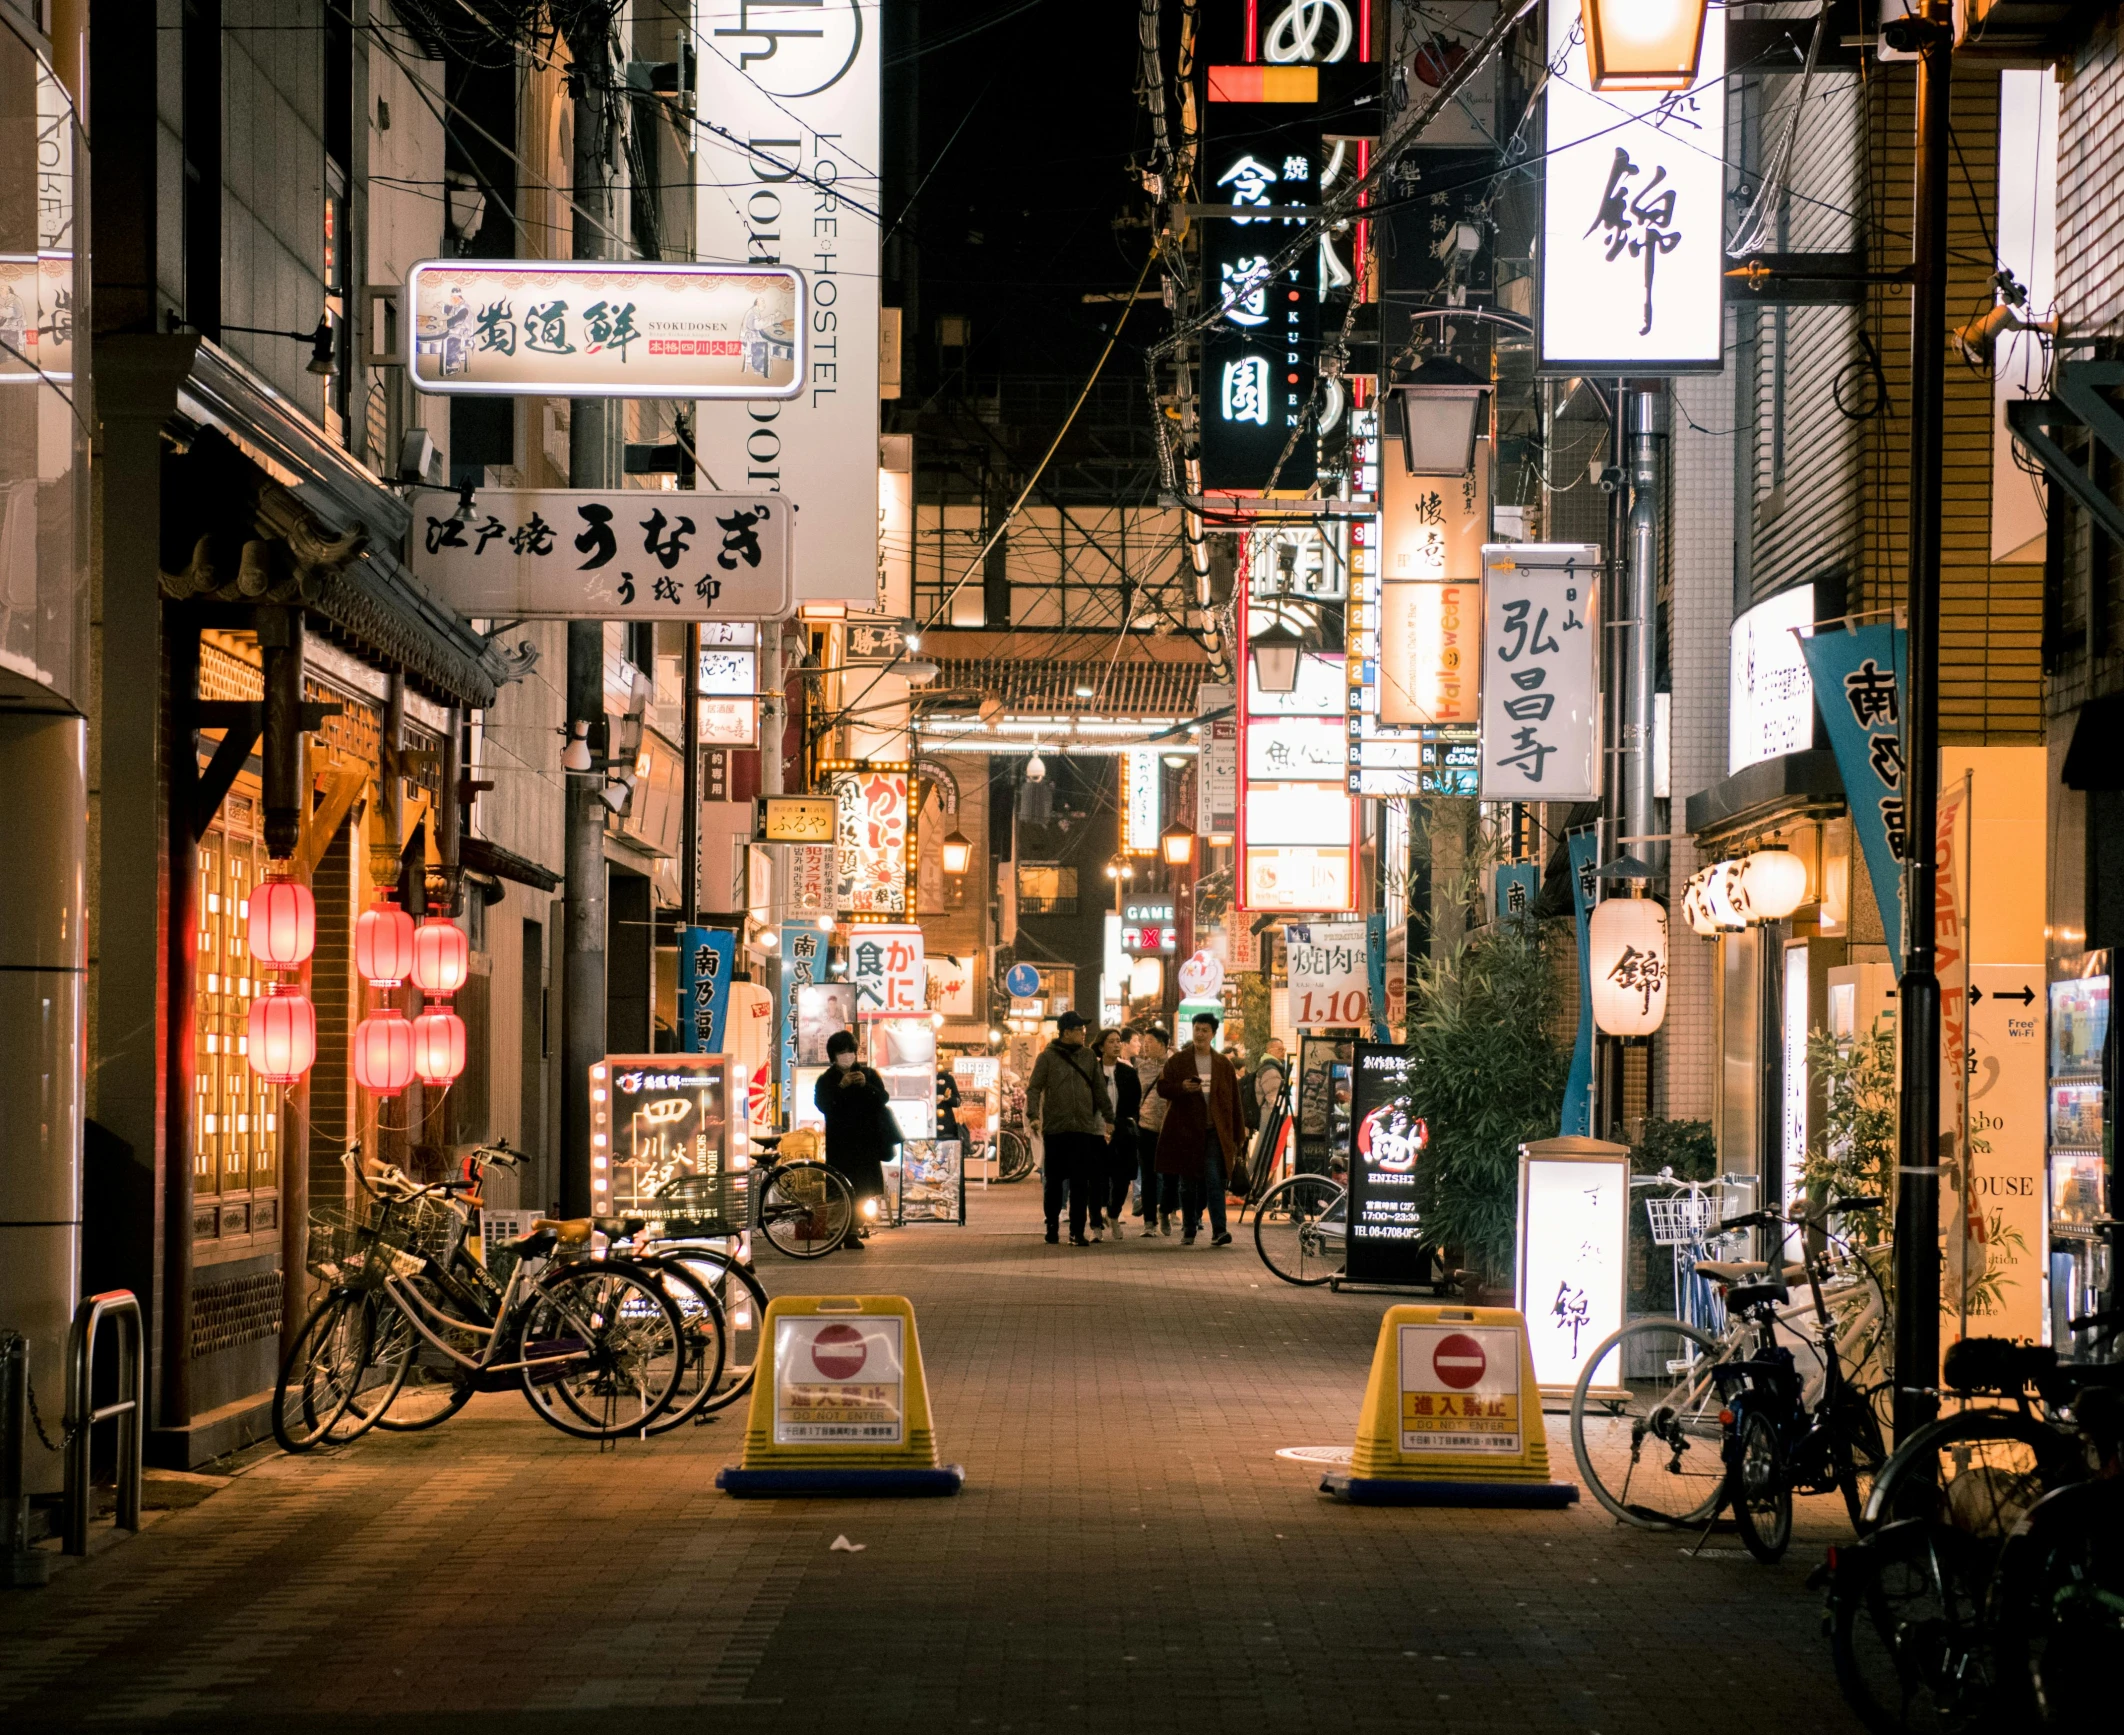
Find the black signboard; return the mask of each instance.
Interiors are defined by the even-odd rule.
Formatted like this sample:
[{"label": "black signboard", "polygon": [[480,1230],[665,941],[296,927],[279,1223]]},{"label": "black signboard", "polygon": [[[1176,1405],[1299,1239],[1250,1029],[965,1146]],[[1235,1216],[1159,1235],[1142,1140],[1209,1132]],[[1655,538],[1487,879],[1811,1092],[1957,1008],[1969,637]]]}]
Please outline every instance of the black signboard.
[{"label": "black signboard", "polygon": [[1350,1123],[1352,1041],[1307,1035],[1301,1038],[1297,1094],[1297,1172],[1327,1174],[1347,1159]]},{"label": "black signboard", "polygon": [[1351,1282],[1417,1285],[1430,1281],[1430,1249],[1424,1239],[1416,1199],[1417,1172],[1429,1140],[1427,1124],[1412,1114],[1409,1102],[1410,1059],[1398,1046],[1360,1042],[1354,1046],[1345,1278]]}]

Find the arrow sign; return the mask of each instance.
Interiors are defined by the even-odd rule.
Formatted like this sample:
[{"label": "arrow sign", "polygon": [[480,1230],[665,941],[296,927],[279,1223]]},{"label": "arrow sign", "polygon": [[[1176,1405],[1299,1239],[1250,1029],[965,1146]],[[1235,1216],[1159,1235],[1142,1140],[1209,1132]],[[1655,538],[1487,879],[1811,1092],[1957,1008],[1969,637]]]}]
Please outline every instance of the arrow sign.
[{"label": "arrow sign", "polygon": [[2025,1006],[2032,1006],[2036,996],[2032,987],[2025,985],[2018,994],[2001,993],[1995,994],[1994,998],[2005,1000],[2017,1000]]}]

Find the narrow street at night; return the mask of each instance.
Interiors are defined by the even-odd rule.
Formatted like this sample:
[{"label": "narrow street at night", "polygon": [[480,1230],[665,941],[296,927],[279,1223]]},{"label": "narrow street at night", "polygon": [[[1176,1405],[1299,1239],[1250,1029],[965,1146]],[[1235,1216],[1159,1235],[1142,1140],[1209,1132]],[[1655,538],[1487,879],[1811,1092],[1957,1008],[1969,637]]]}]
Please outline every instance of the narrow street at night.
[{"label": "narrow street at night", "polygon": [[[603,1451],[542,1427],[514,1394],[489,1395],[432,1434],[369,1435],[345,1452],[256,1458],[222,1491],[56,1578],[42,1599],[0,1601],[0,1724],[19,1732],[72,1729],[576,1731],[742,1729],[1342,1731],[1697,1731],[1713,1702],[1742,1708],[1751,1727],[1829,1735],[1855,1728],[1818,1653],[1821,1597],[1803,1584],[1842,1513],[1807,1513],[1787,1562],[1765,1570],[1725,1532],[1692,1557],[1693,1538],[1620,1529],[1587,1503],[1560,1513],[1356,1509],[1321,1496],[1316,1473],[1278,1448],[1351,1445],[1382,1298],[1290,1288],[1270,1278],[1244,1239],[1223,1250],[1139,1237],[1082,1249],[1043,1246],[1026,1188],[975,1194],[968,1228],[912,1228],[879,1238],[862,1258],[761,1262],[774,1294],[841,1279],[914,1301],[943,1455],[968,1471],[954,1500],[733,1501],[711,1485],[741,1444],[742,1418]],[[1573,1477],[1562,1418],[1550,1418],[1555,1474]]]}]

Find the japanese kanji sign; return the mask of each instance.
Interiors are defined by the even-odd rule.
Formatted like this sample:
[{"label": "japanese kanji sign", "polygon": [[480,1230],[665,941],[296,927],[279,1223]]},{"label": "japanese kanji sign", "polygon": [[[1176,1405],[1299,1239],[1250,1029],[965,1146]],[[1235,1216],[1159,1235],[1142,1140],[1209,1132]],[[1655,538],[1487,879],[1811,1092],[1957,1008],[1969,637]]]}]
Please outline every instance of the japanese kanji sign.
[{"label": "japanese kanji sign", "polygon": [[828,938],[813,922],[784,922],[780,930],[781,1043],[778,1068],[784,1099],[788,1100],[797,1059],[797,997],[799,989],[817,984],[824,972]]},{"label": "japanese kanji sign", "polygon": [[1842,631],[1817,632],[1803,640],[1801,647],[1846,794],[1848,805],[1881,915],[1891,961],[1900,974],[1903,949],[1902,871],[1908,847],[1899,676],[1906,662],[1904,629],[1879,624]]},{"label": "japanese kanji sign", "polygon": [[684,927],[680,937],[678,1008],[682,1051],[693,1053],[722,1053],[731,978],[737,937],[732,930]]},{"label": "japanese kanji sign", "polygon": [[1483,800],[1575,801],[1597,799],[1600,790],[1597,751],[1599,642],[1595,586],[1601,555],[1597,545],[1513,544],[1485,546],[1481,698],[1483,733],[1479,788]]},{"label": "japanese kanji sign", "polygon": [[424,261],[410,269],[405,290],[411,380],[422,392],[685,398],[775,399],[793,396],[805,385],[806,288],[800,272],[779,267],[567,261],[478,261],[461,259]]},{"label": "japanese kanji sign", "polygon": [[1490,1454],[1517,1456],[1521,1449],[1519,1399],[1520,1333],[1508,1327],[1460,1325],[1406,1324],[1398,1328],[1401,1453]]},{"label": "japanese kanji sign", "polygon": [[1540,279],[1539,357],[1542,370],[1561,373],[1714,371],[1721,366],[1724,248],[1725,35],[1720,22],[1705,31],[1697,81],[1686,92],[1591,91],[1579,8],[1566,0],[1549,7],[1549,62],[1562,68],[1545,82],[1544,234],[1538,252]]},{"label": "japanese kanji sign", "polygon": [[852,916],[904,916],[909,912],[907,847],[909,831],[908,776],[905,770],[860,767],[834,771],[830,784],[836,804],[836,912]]},{"label": "japanese kanji sign", "polygon": [[1520,1147],[1518,1288],[1536,1379],[1545,1392],[1570,1389],[1597,1346],[1624,1323],[1628,1262],[1629,1153],[1626,1147],[1593,1140],[1543,1140]]},{"label": "japanese kanji sign", "polygon": [[1286,927],[1290,1019],[1299,1029],[1370,1025],[1367,935],[1363,922],[1293,925]]},{"label": "japanese kanji sign", "polygon": [[919,1014],[927,1010],[927,991],[923,936],[919,927],[861,926],[852,933],[849,944],[849,968],[856,992],[856,1010],[859,1018]]},{"label": "japanese kanji sign", "polygon": [[[792,505],[781,495],[738,496],[693,492],[479,489],[469,522],[456,515],[445,497],[429,493],[416,513],[414,571],[438,598],[470,617],[705,621],[775,619],[790,609]],[[750,658],[750,652],[717,652],[718,656]]]}]

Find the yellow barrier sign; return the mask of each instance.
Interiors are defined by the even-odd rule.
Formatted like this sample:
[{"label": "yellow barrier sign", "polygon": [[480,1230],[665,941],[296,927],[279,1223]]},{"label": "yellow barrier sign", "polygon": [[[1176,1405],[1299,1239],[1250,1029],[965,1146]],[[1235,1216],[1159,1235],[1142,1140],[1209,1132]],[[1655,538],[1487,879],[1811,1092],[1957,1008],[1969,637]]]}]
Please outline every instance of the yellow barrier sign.
[{"label": "yellow barrier sign", "polygon": [[950,1494],[964,1483],[960,1466],[940,1466],[912,1304],[902,1296],[782,1297],[770,1301],[762,1326],[762,1363],[755,1375],[742,1465],[724,1468],[716,1485],[737,1496],[813,1494]]},{"label": "yellow barrier sign", "polygon": [[1382,1318],[1350,1471],[1329,1476],[1323,1487],[1358,1504],[1497,1505],[1561,1506],[1577,1499],[1575,1485],[1550,1481],[1547,1446],[1524,1318],[1514,1309],[1404,1305],[1388,1309]]}]

